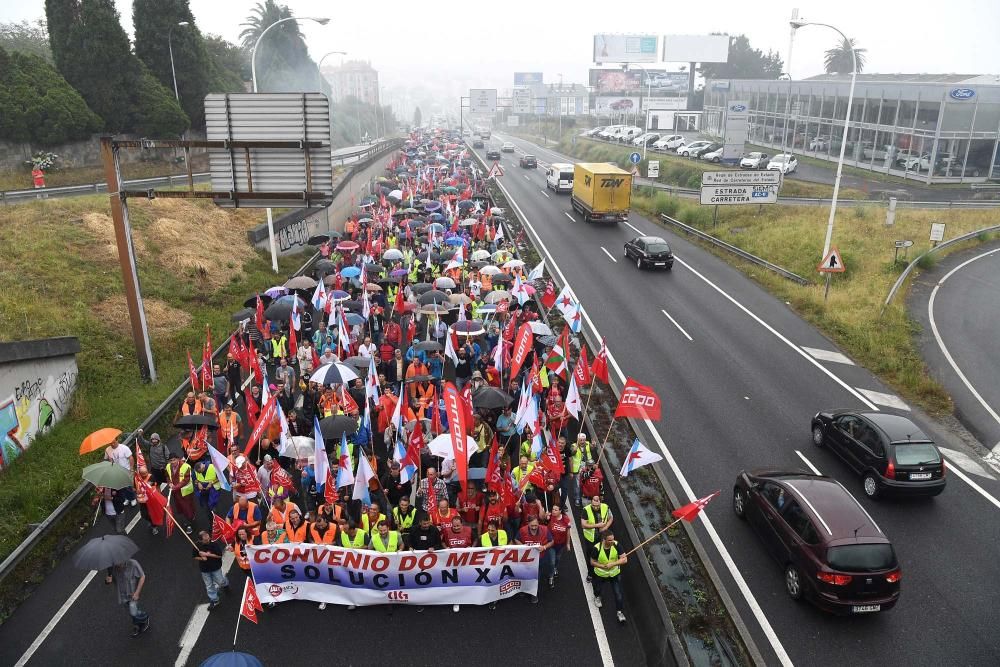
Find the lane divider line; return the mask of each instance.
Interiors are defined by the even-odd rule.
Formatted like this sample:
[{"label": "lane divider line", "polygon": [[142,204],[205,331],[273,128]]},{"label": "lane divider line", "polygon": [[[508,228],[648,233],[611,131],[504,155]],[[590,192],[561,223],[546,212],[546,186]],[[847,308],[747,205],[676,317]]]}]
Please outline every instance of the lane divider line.
[{"label": "lane divider line", "polygon": [[575,220],[572,214],[568,212],[564,212],[564,214],[570,221],[571,222],[575,222]]},{"label": "lane divider line", "polygon": [[819,475],[823,475],[814,464],[799,450],[795,450],[796,455],[807,465],[814,474]]},{"label": "lane divider line", "polygon": [[600,248],[607,256],[612,262],[617,263],[618,260],[605,248],[601,245]]},{"label": "lane divider line", "polygon": [[661,309],[661,311],[674,325],[689,341],[693,341],[693,339],[681,326],[665,309]]}]

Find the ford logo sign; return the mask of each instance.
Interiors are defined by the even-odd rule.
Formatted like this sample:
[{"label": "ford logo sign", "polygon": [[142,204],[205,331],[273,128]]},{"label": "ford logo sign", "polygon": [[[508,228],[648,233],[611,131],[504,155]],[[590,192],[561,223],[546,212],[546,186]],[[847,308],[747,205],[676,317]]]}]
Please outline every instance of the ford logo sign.
[{"label": "ford logo sign", "polygon": [[976,94],[975,90],[970,88],[957,88],[950,91],[949,95],[952,99],[959,100],[968,100],[973,98]]},{"label": "ford logo sign", "polygon": [[729,110],[733,112],[742,112],[747,110],[746,105],[738,104],[729,106]]}]

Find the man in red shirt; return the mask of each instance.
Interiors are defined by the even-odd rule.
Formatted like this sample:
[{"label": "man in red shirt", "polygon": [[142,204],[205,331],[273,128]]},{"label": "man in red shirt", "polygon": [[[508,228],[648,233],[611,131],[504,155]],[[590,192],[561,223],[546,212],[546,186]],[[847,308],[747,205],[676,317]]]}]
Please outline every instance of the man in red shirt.
[{"label": "man in red shirt", "polygon": [[442,531],[442,540],[447,548],[463,548],[473,546],[473,542],[472,529],[468,526],[463,525],[461,517],[456,514],[451,519],[450,526]]},{"label": "man in red shirt", "polygon": [[569,517],[561,511],[561,506],[557,504],[553,504],[550,511],[547,525],[553,537],[553,577],[558,577],[558,563],[562,552],[565,550],[572,552],[572,547],[569,537],[569,532],[571,523]]},{"label": "man in red shirt", "polygon": [[596,495],[602,495],[601,490],[601,486],[603,479],[603,474],[597,464],[587,464],[582,469],[580,475],[580,483],[581,495],[586,498],[591,498]]},{"label": "man in red shirt", "polygon": [[462,516],[463,521],[468,524],[472,525],[478,522],[480,507],[483,502],[483,496],[477,484],[470,480],[466,485],[464,490],[459,494],[457,503]]},{"label": "man in red shirt", "polygon": [[[522,545],[537,546],[540,552],[539,573],[539,580],[548,578],[549,587],[554,587],[554,577],[552,573],[552,565],[554,553],[552,547],[554,543],[552,534],[548,527],[540,525],[538,517],[532,516],[528,523],[520,528],[515,542]],[[532,595],[531,604],[537,603],[538,599],[537,595]]]}]

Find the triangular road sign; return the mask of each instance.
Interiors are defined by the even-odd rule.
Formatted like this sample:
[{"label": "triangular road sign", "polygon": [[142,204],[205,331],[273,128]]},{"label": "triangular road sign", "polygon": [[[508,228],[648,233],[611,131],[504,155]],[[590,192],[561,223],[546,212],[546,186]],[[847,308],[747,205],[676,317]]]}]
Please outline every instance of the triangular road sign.
[{"label": "triangular road sign", "polygon": [[817,270],[822,273],[838,273],[846,270],[842,257],[838,249],[831,247],[831,249],[818,266]]},{"label": "triangular road sign", "polygon": [[634,176],[638,176],[640,172],[639,171],[638,166],[633,166],[631,173]]},{"label": "triangular road sign", "polygon": [[494,162],[489,171],[487,175],[487,179],[500,177],[504,175],[504,172],[499,162]]}]

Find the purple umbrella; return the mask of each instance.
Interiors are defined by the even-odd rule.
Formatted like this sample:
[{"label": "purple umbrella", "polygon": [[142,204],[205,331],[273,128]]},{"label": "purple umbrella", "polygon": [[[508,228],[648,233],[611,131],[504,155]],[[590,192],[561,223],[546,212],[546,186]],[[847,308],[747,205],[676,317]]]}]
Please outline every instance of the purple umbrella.
[{"label": "purple umbrella", "polygon": [[395,278],[401,278],[407,276],[409,272],[405,269],[400,268],[394,270],[390,273],[390,277]]},{"label": "purple umbrella", "polygon": [[275,286],[266,290],[264,294],[272,298],[276,298],[283,295],[287,294],[289,290],[282,286]]},{"label": "purple umbrella", "polygon": [[436,201],[432,201],[423,205],[423,208],[427,211],[435,211],[441,208],[441,203]]}]

